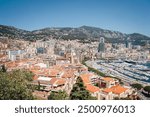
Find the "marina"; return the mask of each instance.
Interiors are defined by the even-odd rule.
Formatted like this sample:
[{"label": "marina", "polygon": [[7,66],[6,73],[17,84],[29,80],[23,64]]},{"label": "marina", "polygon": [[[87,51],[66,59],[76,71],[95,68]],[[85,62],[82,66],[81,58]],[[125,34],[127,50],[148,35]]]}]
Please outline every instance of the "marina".
[{"label": "marina", "polygon": [[90,66],[95,68],[104,73],[108,76],[117,77],[123,79],[124,81],[139,82],[146,85],[149,84],[150,84],[150,68],[149,63],[135,63],[137,64],[127,62],[125,61],[120,60],[108,61],[103,60],[99,60],[97,61],[89,61],[87,62]]}]

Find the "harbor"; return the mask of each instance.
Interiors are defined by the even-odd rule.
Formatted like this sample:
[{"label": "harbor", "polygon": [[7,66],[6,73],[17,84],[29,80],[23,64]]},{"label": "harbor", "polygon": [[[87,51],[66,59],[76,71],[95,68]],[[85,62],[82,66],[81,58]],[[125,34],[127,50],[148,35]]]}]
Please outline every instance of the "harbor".
[{"label": "harbor", "polygon": [[118,60],[108,61],[102,60],[98,60],[96,61],[88,61],[86,62],[89,66],[94,68],[100,71],[106,75],[109,76],[116,77],[121,79],[125,82],[129,84],[136,83],[140,83],[144,85],[150,85],[150,67],[148,62],[148,66],[147,63],[142,64],[144,63],[135,63],[137,64],[126,62],[127,61]]}]

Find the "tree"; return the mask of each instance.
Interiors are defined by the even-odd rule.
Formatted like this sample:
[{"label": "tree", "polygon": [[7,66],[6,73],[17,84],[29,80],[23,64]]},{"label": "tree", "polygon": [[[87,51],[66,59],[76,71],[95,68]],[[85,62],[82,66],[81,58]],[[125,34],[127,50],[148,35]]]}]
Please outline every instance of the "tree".
[{"label": "tree", "polygon": [[140,90],[144,87],[140,84],[136,83],[131,85],[132,87],[138,89],[136,90]]},{"label": "tree", "polygon": [[38,82],[38,91],[42,90],[41,89],[41,85],[39,80]]},{"label": "tree", "polygon": [[70,94],[70,99],[73,100],[94,100],[97,98],[90,96],[92,95],[88,92],[90,91],[87,91],[85,87],[81,78],[79,77],[77,80],[76,84],[74,84],[73,88]]},{"label": "tree", "polygon": [[144,89],[146,91],[149,93],[150,93],[150,86],[145,86]]},{"label": "tree", "polygon": [[67,93],[64,91],[58,90],[60,91],[56,92],[52,91],[48,97],[48,100],[66,100],[68,97]]},{"label": "tree", "polygon": [[148,97],[150,97],[150,86],[145,86],[143,89],[143,94]]},{"label": "tree", "polygon": [[20,70],[15,70],[17,71],[7,72],[1,72],[0,75],[0,99],[3,100],[22,100],[33,99],[32,92],[32,88],[30,84],[29,83],[32,78],[30,77],[32,76],[31,74],[29,79],[28,77],[29,73],[28,71]]},{"label": "tree", "polygon": [[2,64],[0,72],[1,71],[2,72],[6,72],[7,70],[4,64],[3,66]]}]

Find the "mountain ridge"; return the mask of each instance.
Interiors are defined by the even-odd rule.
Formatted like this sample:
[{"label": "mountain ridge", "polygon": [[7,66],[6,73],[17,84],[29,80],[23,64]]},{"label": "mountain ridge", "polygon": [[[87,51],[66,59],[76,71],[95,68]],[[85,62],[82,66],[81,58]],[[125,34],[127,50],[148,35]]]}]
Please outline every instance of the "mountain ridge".
[{"label": "mountain ridge", "polygon": [[136,44],[142,44],[143,42],[150,41],[150,37],[147,36],[139,33],[136,33],[128,34],[117,31],[114,31],[91,26],[86,26],[84,25],[76,28],[68,27],[48,27],[36,30],[30,31],[29,31],[22,29],[17,28],[13,26],[0,25],[0,36],[3,37],[7,37],[13,39],[19,39],[32,40],[36,40],[44,38],[52,37],[58,39],[62,38],[63,39],[69,40],[78,39],[83,41],[84,40],[99,40],[100,37],[102,37],[106,38],[106,41],[114,43],[120,42],[124,42],[126,40],[130,41]]}]

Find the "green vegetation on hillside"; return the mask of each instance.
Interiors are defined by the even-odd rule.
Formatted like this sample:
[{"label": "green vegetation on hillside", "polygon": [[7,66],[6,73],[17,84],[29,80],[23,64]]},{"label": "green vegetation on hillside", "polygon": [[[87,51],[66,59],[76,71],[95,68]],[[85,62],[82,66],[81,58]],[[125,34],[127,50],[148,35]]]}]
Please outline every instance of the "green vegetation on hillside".
[{"label": "green vegetation on hillside", "polygon": [[74,85],[72,90],[70,94],[70,99],[73,100],[96,100],[96,98],[91,96],[92,95],[88,92],[90,91],[87,91],[85,87],[81,78],[79,76],[75,84]]},{"label": "green vegetation on hillside", "polygon": [[31,72],[24,70],[15,70],[17,71],[6,72],[2,72],[1,70],[0,75],[0,99],[3,100],[29,100],[33,99],[32,92],[32,85],[31,87],[30,83],[32,80],[33,74]]},{"label": "green vegetation on hillside", "polygon": [[64,100],[68,99],[68,96],[66,92],[65,91],[61,91],[61,90],[57,92],[52,91],[48,97],[48,100]]}]

